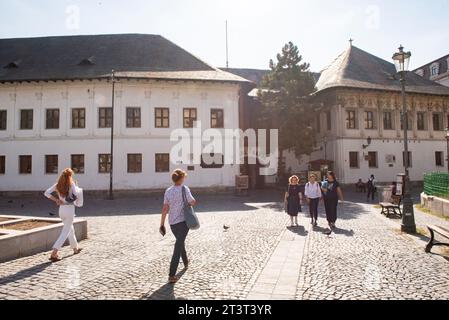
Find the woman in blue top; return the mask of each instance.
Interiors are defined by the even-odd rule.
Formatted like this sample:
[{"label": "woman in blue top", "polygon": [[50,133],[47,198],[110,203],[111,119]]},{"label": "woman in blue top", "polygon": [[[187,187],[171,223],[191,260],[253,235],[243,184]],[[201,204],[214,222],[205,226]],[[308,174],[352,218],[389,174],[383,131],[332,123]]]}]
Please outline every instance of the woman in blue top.
[{"label": "woman in blue top", "polygon": [[323,187],[322,189],[327,220],[331,229],[336,228],[335,224],[337,220],[337,210],[339,199],[343,203],[344,200],[342,191],[340,185],[336,179],[334,172],[330,171],[327,174],[327,183],[323,183]]}]

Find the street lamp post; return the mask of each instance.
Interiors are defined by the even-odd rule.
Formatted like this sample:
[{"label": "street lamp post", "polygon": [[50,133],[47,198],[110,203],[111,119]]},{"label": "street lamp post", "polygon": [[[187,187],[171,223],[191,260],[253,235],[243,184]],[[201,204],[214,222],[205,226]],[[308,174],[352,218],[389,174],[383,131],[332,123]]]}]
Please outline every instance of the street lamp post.
[{"label": "street lamp post", "polygon": [[399,51],[392,56],[395,63],[396,69],[400,76],[402,95],[403,110],[402,115],[402,120],[404,132],[404,158],[405,178],[404,185],[403,208],[401,231],[408,233],[416,233],[416,228],[413,203],[410,192],[409,160],[408,137],[408,113],[406,97],[406,75],[408,71],[411,54],[410,52],[404,52],[404,48],[400,45]]},{"label": "street lamp post", "polygon": [[112,111],[111,112],[111,123],[110,144],[110,169],[109,176],[110,174],[109,193],[109,200],[113,200],[114,199],[113,188],[113,162],[114,140],[114,117],[115,95],[115,83],[116,81],[115,76],[115,72],[113,69],[111,74],[112,90],[112,102],[111,107]]}]

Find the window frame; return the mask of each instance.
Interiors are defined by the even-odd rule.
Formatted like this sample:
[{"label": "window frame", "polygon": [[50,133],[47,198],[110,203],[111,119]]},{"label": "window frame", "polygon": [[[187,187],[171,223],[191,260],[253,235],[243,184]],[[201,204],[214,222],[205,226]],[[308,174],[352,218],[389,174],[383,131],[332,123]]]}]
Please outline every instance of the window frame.
[{"label": "window frame", "polygon": [[[32,155],[19,155],[19,174],[22,175],[31,175],[32,173],[32,166],[33,168],[32,161]],[[29,168],[27,168],[27,170],[23,171],[24,160],[29,160]]]},{"label": "window frame", "polygon": [[[216,108],[214,108],[210,110],[210,127],[214,129],[223,129],[224,127],[224,109]],[[219,123],[220,118],[217,114],[221,113],[221,123]],[[214,126],[214,121],[216,122]],[[215,118],[214,116],[215,114]]]},{"label": "window frame", "polygon": [[[163,108],[159,107],[154,109],[154,124],[155,128],[159,129],[163,129],[170,128],[170,109],[168,108]],[[160,111],[160,115],[158,115],[158,111]],[[158,121],[160,121],[160,124],[158,124]],[[166,121],[166,126],[165,123],[165,119]],[[166,110],[166,115],[165,113]]]},{"label": "window frame", "polygon": [[[360,167],[360,165],[359,152],[351,151],[349,153],[349,168],[352,169],[359,169]],[[352,160],[355,160],[350,156],[355,155],[356,157],[356,166],[351,165],[353,164]]]},{"label": "window frame", "polygon": [[6,173],[6,155],[0,155],[0,175],[5,175]]},{"label": "window frame", "polygon": [[[444,154],[444,152],[442,151],[435,151],[435,166],[438,167],[445,167]],[[439,156],[439,157],[437,156],[438,154]]]},{"label": "window frame", "polygon": [[[46,109],[46,118],[45,123],[46,121],[45,128],[47,130],[56,130],[60,129],[60,109],[58,108],[48,108],[50,109]],[[55,117],[55,111],[57,115]]]},{"label": "window frame", "polygon": [[[155,172],[158,173],[165,173],[170,172],[170,154],[168,153],[156,153],[155,156]],[[158,161],[163,161],[163,163],[162,164]]]},{"label": "window frame", "polygon": [[[112,163],[112,158],[110,153],[106,153],[108,154],[98,154],[98,173],[101,174],[109,174],[111,173]],[[102,161],[104,160],[104,157],[106,157],[106,161]],[[106,167],[102,167],[102,165],[104,166]]]},{"label": "window frame", "polygon": [[[127,154],[127,173],[129,174],[133,174],[142,173],[143,171],[143,155],[140,153],[129,153],[131,154]],[[133,166],[137,164],[137,169],[133,169],[131,168],[131,164],[133,164]],[[135,157],[134,160],[139,160],[134,162],[130,161],[133,157]]]},{"label": "window frame", "polygon": [[[378,158],[378,152],[374,151],[369,151],[368,154],[368,167],[372,169],[377,168],[379,167]],[[375,160],[375,165],[372,165],[372,162],[374,158]],[[374,157],[371,156],[375,155],[374,156]]]},{"label": "window frame", "polygon": [[126,107],[126,128],[131,129],[138,129],[142,127],[142,115],[141,108],[139,107]]},{"label": "window frame", "polygon": [[34,126],[34,109],[21,109],[20,112],[20,130],[33,130]]},{"label": "window frame", "polygon": [[7,110],[5,109],[1,109],[0,112],[0,131],[6,131],[7,129]]},{"label": "window frame", "polygon": [[203,169],[219,169],[223,168],[225,164],[224,161],[224,154],[220,153],[210,153],[209,156],[214,157],[217,155],[221,155],[222,159],[222,163],[220,164],[215,163],[215,162],[212,164],[206,164],[204,160],[204,155],[207,155],[204,153],[202,154],[201,155],[201,162],[200,167]]},{"label": "window frame", "polygon": [[[442,113],[437,112],[433,112],[432,115],[432,127],[433,131],[444,131],[444,118]],[[438,128],[436,128],[435,123],[436,125],[435,119],[436,115],[438,118]]]},{"label": "window frame", "polygon": [[[391,111],[383,111],[383,129],[386,130],[394,130],[393,112]],[[389,116],[390,117],[386,117],[387,113]],[[389,126],[386,125],[389,124]]]},{"label": "window frame", "polygon": [[[98,128],[101,129],[108,129],[112,128],[113,114],[113,108],[111,107],[99,107],[98,110]],[[104,111],[104,115],[102,115],[102,111]],[[110,111],[110,115],[108,115],[108,111]],[[108,126],[108,121],[110,121],[110,123]],[[104,122],[104,124],[101,123]]]},{"label": "window frame", "polygon": [[[357,130],[357,115],[356,110],[346,110],[346,129],[349,130]],[[350,116],[353,115],[353,117]],[[352,124],[354,125],[351,125]]]},{"label": "window frame", "polygon": [[[198,113],[197,108],[184,108],[183,111],[183,128],[187,128],[186,129],[190,128],[194,128],[194,122],[198,120]],[[192,116],[192,111],[196,112],[195,113],[195,116]],[[190,124],[186,125],[186,121],[190,122],[188,123]],[[188,112],[188,116],[186,116],[186,112]]]},{"label": "window frame", "polygon": [[79,130],[82,129],[86,129],[86,108],[72,108],[71,111],[71,129]]},{"label": "window frame", "polygon": [[326,125],[327,131],[331,131],[332,129],[332,115],[330,110],[326,111]]},{"label": "window frame", "polygon": [[375,116],[375,112],[371,110],[365,110],[364,114],[365,116],[365,130],[374,130],[376,129]]},{"label": "window frame", "polygon": [[[48,175],[57,175],[59,171],[59,159],[58,155],[53,154],[51,155],[45,155],[45,174]],[[52,166],[50,165],[56,166],[56,170],[53,171],[49,170],[49,166]],[[53,160],[56,159],[56,164],[49,162],[50,158],[51,160],[53,157]]]},{"label": "window frame", "polygon": [[426,131],[426,113],[424,112],[417,112],[416,115],[417,119],[416,120],[417,127],[417,131]]},{"label": "window frame", "polygon": [[[86,170],[85,165],[85,155],[83,154],[72,154],[71,157],[71,168],[75,174],[85,174]],[[77,166],[74,165],[76,164]],[[75,160],[76,158],[76,162]],[[81,165],[82,163],[82,167]]]}]

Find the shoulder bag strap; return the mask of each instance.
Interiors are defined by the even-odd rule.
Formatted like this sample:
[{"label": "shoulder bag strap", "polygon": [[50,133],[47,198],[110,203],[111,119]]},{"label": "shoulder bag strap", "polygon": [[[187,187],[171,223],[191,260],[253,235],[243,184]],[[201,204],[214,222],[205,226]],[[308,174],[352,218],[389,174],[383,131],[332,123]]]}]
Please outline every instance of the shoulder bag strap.
[{"label": "shoulder bag strap", "polygon": [[182,194],[184,206],[189,206],[189,204],[187,200],[186,191],[186,189],[184,185],[182,188]]}]

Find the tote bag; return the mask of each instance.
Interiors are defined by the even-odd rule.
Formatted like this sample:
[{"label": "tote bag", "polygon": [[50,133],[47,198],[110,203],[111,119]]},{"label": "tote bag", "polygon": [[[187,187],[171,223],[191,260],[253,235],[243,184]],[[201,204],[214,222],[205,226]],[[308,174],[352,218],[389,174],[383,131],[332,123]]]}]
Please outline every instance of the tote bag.
[{"label": "tote bag", "polygon": [[198,230],[200,227],[200,223],[198,218],[193,208],[188,202],[186,194],[186,188],[187,187],[183,186],[182,191],[184,206],[183,210],[186,222],[187,225],[190,230]]}]

